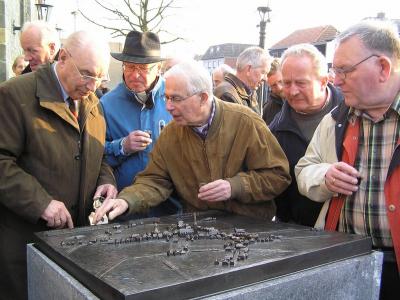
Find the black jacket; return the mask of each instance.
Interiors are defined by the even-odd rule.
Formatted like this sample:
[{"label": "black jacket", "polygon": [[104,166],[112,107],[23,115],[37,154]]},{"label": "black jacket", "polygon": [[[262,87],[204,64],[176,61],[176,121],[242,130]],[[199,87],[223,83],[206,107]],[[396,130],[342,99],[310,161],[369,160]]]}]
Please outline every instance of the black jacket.
[{"label": "black jacket", "polygon": [[266,123],[268,125],[272,122],[275,116],[281,111],[284,101],[283,99],[270,93],[267,102],[264,106],[263,110],[263,114],[262,118]]},{"label": "black jacket", "polygon": [[[315,202],[300,194],[298,190],[296,178],[294,172],[294,168],[298,161],[305,153],[308,143],[294,120],[290,116],[290,112],[291,108],[286,101],[281,110],[276,116],[269,127],[271,131],[275,136],[285,153],[289,162],[290,169],[290,173],[292,177],[292,182],[288,188],[279,196],[275,200],[277,207],[277,216],[280,221],[287,222],[292,222],[303,225],[310,226],[314,226],[316,220],[318,216],[323,203]],[[343,101],[343,96],[340,91],[330,84],[328,86],[331,92],[331,100],[335,107]]]}]

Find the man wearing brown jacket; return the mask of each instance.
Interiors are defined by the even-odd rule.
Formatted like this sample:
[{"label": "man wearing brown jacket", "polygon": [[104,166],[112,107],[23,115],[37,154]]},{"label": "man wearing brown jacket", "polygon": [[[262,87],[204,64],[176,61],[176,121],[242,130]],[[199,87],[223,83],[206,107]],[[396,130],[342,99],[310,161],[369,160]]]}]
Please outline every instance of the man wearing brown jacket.
[{"label": "man wearing brown jacket", "polygon": [[85,224],[92,209],[92,200],[93,196],[115,197],[117,192],[112,171],[103,160],[105,133],[106,126],[99,101],[93,93],[108,72],[109,54],[106,43],[84,32],[76,32],[69,37],[60,51],[59,61],[51,65],[47,64],[40,67],[34,72],[14,78],[0,85],[0,180],[0,299],[25,299],[27,295],[26,264],[26,244],[34,241],[34,232],[57,228],[70,228]]},{"label": "man wearing brown jacket", "polygon": [[259,87],[261,83],[265,78],[266,74],[269,72],[270,66],[272,60],[267,51],[259,47],[251,47],[244,50],[238,57],[236,65],[236,74],[232,74],[232,73],[225,75],[224,80],[220,85],[215,88],[214,92],[215,96],[225,101],[235,103],[249,107],[260,115],[260,110],[256,91]]},{"label": "man wearing brown jacket", "polygon": [[185,62],[174,66],[165,73],[167,109],[175,119],[165,127],[153,149],[149,163],[146,169],[136,177],[134,184],[122,190],[117,199],[107,199],[97,211],[95,217],[98,221],[107,211],[111,220],[126,211],[129,213],[142,212],[166,199],[175,189],[186,211],[216,209],[269,220],[275,215],[274,197],[280,194],[290,183],[288,163],[282,150],[262,119],[255,113],[246,107],[221,101],[213,96],[211,78],[206,70],[194,62]]}]

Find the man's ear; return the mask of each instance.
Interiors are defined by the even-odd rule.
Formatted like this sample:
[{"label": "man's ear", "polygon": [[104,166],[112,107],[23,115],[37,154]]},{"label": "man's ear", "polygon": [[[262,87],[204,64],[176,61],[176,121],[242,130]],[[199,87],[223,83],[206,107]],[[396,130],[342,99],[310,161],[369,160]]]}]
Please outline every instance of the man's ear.
[{"label": "man's ear", "polygon": [[51,42],[53,43],[50,43],[48,44],[50,52],[50,55],[53,59],[56,54],[56,50],[55,43]]},{"label": "man's ear", "polygon": [[161,73],[162,66],[162,62],[158,62],[156,66],[157,74],[160,75]]},{"label": "man's ear", "polygon": [[321,86],[323,90],[326,89],[327,86],[329,81],[328,80],[328,76],[321,76],[320,80],[321,84]]},{"label": "man's ear", "polygon": [[59,51],[58,61],[64,63],[66,59],[68,54],[67,53],[62,47]]},{"label": "man's ear", "polygon": [[202,105],[206,104],[209,98],[209,95],[205,92],[201,92],[200,95],[200,105]]},{"label": "man's ear", "polygon": [[380,65],[380,69],[379,78],[380,82],[384,82],[388,80],[392,71],[392,63],[390,59],[388,57],[384,56],[380,56],[378,59]]},{"label": "man's ear", "polygon": [[252,66],[250,65],[246,65],[246,70],[248,75],[249,74],[251,70]]}]

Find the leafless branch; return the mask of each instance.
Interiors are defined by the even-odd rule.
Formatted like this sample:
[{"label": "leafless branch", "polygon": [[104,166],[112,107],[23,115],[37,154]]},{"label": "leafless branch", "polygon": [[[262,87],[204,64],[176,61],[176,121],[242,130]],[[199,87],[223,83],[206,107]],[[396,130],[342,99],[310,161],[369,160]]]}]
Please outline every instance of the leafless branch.
[{"label": "leafless branch", "polygon": [[[161,32],[167,32],[163,26],[165,23],[165,19],[172,16],[167,12],[173,9],[180,8],[173,5],[176,0],[165,0],[157,1],[157,5],[154,5],[155,0],[142,0],[138,1],[126,0],[114,0],[112,4],[102,0],[95,0],[93,1],[108,14],[113,17],[102,18],[108,22],[102,23],[89,16],[87,13],[83,13],[81,9],[78,10],[81,15],[87,20],[92,23],[103,28],[111,31],[112,36],[116,37],[125,35],[132,30],[144,32],[149,31],[158,33]],[[122,22],[128,25],[131,29],[121,28],[113,24],[119,24],[116,22]],[[164,44],[173,42],[182,38],[177,37],[170,40],[162,42]],[[117,5],[118,3],[122,5]]]},{"label": "leafless branch", "polygon": [[105,28],[103,29],[107,29],[113,31],[112,35],[113,34],[118,32],[121,35],[126,35],[123,31],[122,29],[103,25],[93,20],[88,17],[79,9],[79,13],[87,20],[92,23],[96,25]]}]

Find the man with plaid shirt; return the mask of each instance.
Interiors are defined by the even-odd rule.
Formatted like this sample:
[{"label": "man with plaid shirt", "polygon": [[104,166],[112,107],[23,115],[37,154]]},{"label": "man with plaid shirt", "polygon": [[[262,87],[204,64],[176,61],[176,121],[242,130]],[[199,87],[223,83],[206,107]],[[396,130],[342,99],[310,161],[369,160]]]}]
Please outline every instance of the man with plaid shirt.
[{"label": "man with plaid shirt", "polygon": [[315,227],[363,235],[371,237],[374,248],[384,251],[384,260],[381,290],[381,299],[388,299],[400,293],[399,265],[400,261],[400,94],[400,41],[397,31],[393,25],[380,21],[363,21],[341,33],[337,39],[338,43],[333,60],[333,71],[336,76],[334,82],[342,91],[346,100],[323,119],[316,131],[304,157],[299,160],[295,170],[299,191],[314,201],[325,202]]}]

